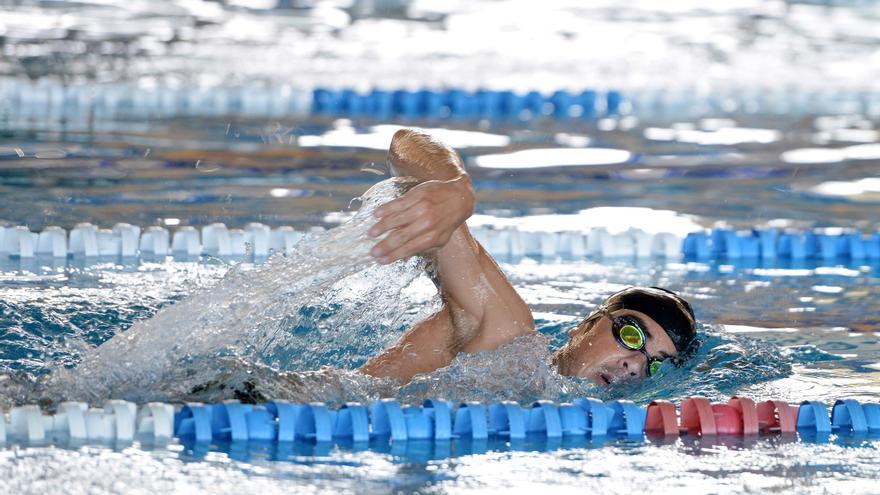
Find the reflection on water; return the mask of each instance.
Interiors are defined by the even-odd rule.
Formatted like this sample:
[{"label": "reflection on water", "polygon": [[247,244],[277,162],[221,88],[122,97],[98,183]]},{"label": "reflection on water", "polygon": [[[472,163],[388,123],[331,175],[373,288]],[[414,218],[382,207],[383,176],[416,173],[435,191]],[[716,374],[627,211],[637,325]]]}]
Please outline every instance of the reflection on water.
[{"label": "reflection on water", "polygon": [[[552,91],[589,88],[622,90],[636,113],[681,117],[723,113],[802,114],[829,112],[880,114],[880,101],[872,81],[878,70],[876,24],[880,11],[876,1],[814,2],[771,0],[736,2],[632,2],[564,0],[535,5],[517,0],[452,2],[409,0],[191,2],[184,0],[153,2],[105,1],[8,3],[0,6],[0,34],[4,41],[4,57],[0,58],[0,74],[18,82],[37,79],[41,82],[21,94],[29,102],[64,99],[65,86],[79,89],[66,105],[83,105],[96,98],[109,110],[91,115],[95,119],[137,113],[147,105],[153,117],[174,115],[176,111],[202,110],[201,115],[235,114],[273,116],[308,109],[308,90],[317,86],[368,88],[454,87]],[[58,116],[12,107],[15,119],[57,122]],[[72,114],[66,118],[88,122],[88,115]],[[87,91],[98,83],[101,92]]]},{"label": "reflection on water", "polygon": [[[221,220],[234,228],[255,220],[271,225],[304,227],[323,223],[328,212],[347,210],[350,199],[361,194],[385,172],[385,153],[395,126],[375,127],[345,122],[285,121],[280,142],[273,137],[277,131],[249,121],[204,120],[156,122],[137,132],[122,128],[114,134],[14,133],[0,137],[0,223],[29,225],[35,231],[52,224],[68,228],[84,220],[106,227],[122,221],[138,225],[204,225]],[[698,215],[705,226],[722,219],[737,228],[749,228],[783,220],[790,226],[847,226],[869,232],[877,228],[876,205],[877,158],[865,154],[835,163],[785,163],[785,152],[809,147],[814,136],[823,132],[802,126],[779,142],[730,145],[697,145],[680,141],[660,142],[643,137],[641,124],[628,130],[602,130],[591,124],[560,123],[511,129],[501,125],[482,131],[465,124],[447,124],[445,134],[457,142],[478,190],[478,211],[510,216],[540,213],[569,213],[593,207],[634,206]],[[342,126],[349,129],[353,147],[302,147],[296,139],[331,136]],[[625,163],[586,166],[599,147],[629,154]],[[589,142],[568,141],[569,147],[559,147],[560,132],[575,133]],[[574,158],[569,163],[544,152],[548,147]],[[533,155],[526,162],[517,157],[516,170],[500,158]],[[37,158],[50,150],[64,150],[64,158]],[[494,155],[502,168],[482,167]],[[828,152],[852,149],[830,142]],[[585,166],[542,168],[577,162]]]}]

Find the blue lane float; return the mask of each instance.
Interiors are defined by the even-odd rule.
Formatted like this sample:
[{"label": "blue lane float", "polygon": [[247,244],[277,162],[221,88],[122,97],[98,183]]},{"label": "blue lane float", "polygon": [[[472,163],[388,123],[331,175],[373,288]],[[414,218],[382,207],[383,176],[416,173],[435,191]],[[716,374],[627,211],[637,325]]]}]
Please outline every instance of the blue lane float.
[{"label": "blue lane float", "polygon": [[829,434],[832,430],[831,423],[826,405],[817,401],[803,401],[798,409],[797,420],[797,430],[802,433]]},{"label": "blue lane float", "polygon": [[358,443],[369,441],[370,435],[370,427],[368,411],[366,407],[358,403],[349,402],[342,406],[338,412],[334,429],[334,434],[335,438],[343,439]]},{"label": "blue lane float", "polygon": [[[7,106],[5,120],[13,127],[32,126],[36,123],[62,123],[85,129],[97,122],[132,121],[186,117],[239,117],[263,119],[303,117],[317,111],[344,117],[368,117],[384,121],[394,115],[393,101],[396,88],[386,87],[360,92],[351,89],[292,84],[288,79],[269,85],[233,84],[160,85],[148,89],[136,81],[104,83],[41,79],[37,81],[0,77],[0,101],[18,102]],[[583,108],[583,112],[569,112],[570,117],[596,118],[605,115],[628,114],[650,118],[710,116],[695,108],[712,108],[713,115],[730,101],[736,101],[736,108],[750,108],[749,113],[778,115],[777,98],[755,98],[762,90],[717,95],[704,102],[710,105],[689,105],[687,99],[677,92],[640,91],[626,94],[614,89],[602,92],[589,89],[581,92],[564,90],[542,94],[535,91],[523,94],[507,90],[466,91],[460,88],[426,88],[407,92],[420,94],[419,115],[439,115],[431,110],[431,100],[441,100],[445,108],[446,98],[458,91],[473,99],[479,93],[489,93],[489,99],[498,99],[501,115],[522,115],[521,110],[528,109],[531,115],[549,115],[556,112],[545,112],[545,102],[551,98]],[[787,111],[793,115],[811,115],[836,114],[846,105],[858,107],[872,117],[877,117],[880,100],[876,91],[869,95],[859,91],[842,92],[834,88],[818,93],[812,88],[808,91],[792,91],[786,93],[789,103]],[[0,153],[0,159],[17,157],[13,152]],[[447,112],[440,111],[440,118],[451,118]]]},{"label": "blue lane float", "polygon": [[838,229],[825,229],[780,232],[773,228],[756,229],[741,231],[720,227],[707,232],[703,231],[690,233],[685,238],[682,245],[682,253],[685,258],[700,260],[721,259],[731,260],[752,259],[771,261],[779,259],[802,260],[813,260],[825,262],[835,262],[840,260],[863,261],[880,261],[880,233],[866,234]]},{"label": "blue lane float", "polygon": [[866,419],[867,426],[870,432],[880,431],[880,404],[872,403],[862,405],[862,406]]},{"label": "blue lane float", "polygon": [[583,410],[588,419],[588,430],[592,436],[604,437],[609,434],[609,427],[613,414],[613,410],[608,406],[598,399],[586,398],[578,398],[572,402]]},{"label": "blue lane float", "polygon": [[561,437],[563,432],[560,415],[557,406],[551,401],[542,400],[534,403],[532,407],[528,409],[526,434],[540,435],[549,438],[556,438]]},{"label": "blue lane float", "polygon": [[487,410],[486,406],[478,402],[467,402],[460,405],[455,412],[454,418],[455,418],[453,431],[456,436],[462,438],[467,438],[475,440],[480,440],[488,438]]},{"label": "blue lane float", "polygon": [[609,427],[613,432],[619,435],[625,435],[629,437],[639,437],[643,435],[645,426],[646,416],[646,410],[636,405],[630,401],[621,401],[612,402],[610,405],[613,415]]},{"label": "blue lane float", "polygon": [[856,401],[851,400],[837,400],[832,409],[831,419],[830,423],[832,428],[850,431],[856,434],[867,434],[869,430],[868,422],[864,407]]},{"label": "blue lane float", "polygon": [[369,117],[381,120],[393,117],[400,117],[408,120],[425,119],[437,120],[446,118],[456,120],[487,119],[493,120],[543,118],[566,119],[577,118],[591,120],[605,116],[614,116],[622,113],[625,97],[621,92],[613,90],[602,93],[589,89],[576,93],[559,90],[548,95],[535,91],[519,93],[509,90],[483,90],[471,91],[455,88],[444,90],[423,89],[414,91],[406,90],[387,91],[375,90],[362,94],[351,89],[334,89],[321,87],[313,90],[311,109],[313,115],[332,117]]},{"label": "blue lane float", "polygon": [[492,404],[489,409],[489,431],[495,435],[501,437],[507,437],[511,439],[524,439],[526,436],[526,416],[522,408],[516,403],[512,401],[504,401],[500,403]]}]

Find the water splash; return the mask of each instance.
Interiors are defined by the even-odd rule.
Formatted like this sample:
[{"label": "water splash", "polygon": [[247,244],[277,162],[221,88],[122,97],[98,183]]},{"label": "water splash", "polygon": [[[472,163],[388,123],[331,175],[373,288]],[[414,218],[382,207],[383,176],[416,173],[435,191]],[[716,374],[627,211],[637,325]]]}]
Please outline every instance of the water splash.
[{"label": "water splash", "polygon": [[58,371],[50,377],[44,394],[54,400],[65,398],[95,402],[111,397],[135,400],[181,400],[200,390],[211,389],[205,384],[220,383],[233,363],[241,363],[234,369],[251,374],[268,363],[276,372],[308,368],[327,362],[327,353],[336,355],[332,361],[338,365],[357,365],[389,342],[412,320],[426,316],[433,306],[423,303],[420,311],[407,311],[415,298],[431,299],[419,287],[420,259],[414,258],[385,267],[377,266],[368,252],[376,241],[365,233],[374,222],[373,209],[404,191],[409,183],[393,178],[375,185],[364,195],[362,208],[346,224],[303,240],[289,256],[276,255],[259,267],[235,266],[217,285],[198,291],[187,298],[158,312],[153,318],[140,322],[88,353],[76,368]]},{"label": "water splash", "polygon": [[711,400],[724,401],[739,390],[749,385],[786,377],[792,375],[792,365],[800,361],[796,354],[790,353],[770,342],[736,334],[725,333],[722,326],[702,325],[698,335],[700,346],[693,357],[677,368],[668,363],[664,364],[659,374],[643,382],[615,385],[602,394],[609,399],[625,399],[646,403],[656,398],[675,400],[698,395],[707,397]]},{"label": "water splash", "polygon": [[406,385],[361,374],[355,369],[393,341],[408,327],[440,309],[436,290],[423,272],[423,260],[416,258],[386,266],[377,265],[368,253],[376,241],[367,235],[376,207],[405,191],[411,183],[394,178],[378,184],[364,194],[360,210],[341,226],[302,241],[289,256],[275,255],[262,266],[236,265],[217,284],[201,289],[85,353],[81,363],[73,369],[59,369],[37,388],[14,377],[1,377],[0,384],[4,396],[16,402],[45,398],[50,402],[69,399],[98,403],[110,397],[139,401],[219,400],[233,398],[257,401],[276,398],[305,402],[320,400],[332,404],[394,396],[404,402],[416,402],[431,396],[460,401],[474,400],[487,401],[512,400],[524,403],[541,398],[564,400],[586,395],[609,399],[624,398],[642,402],[658,397],[677,398],[698,394],[718,400],[748,384],[790,376],[793,363],[808,360],[804,353],[782,351],[776,345],[706,327],[700,332],[704,343],[696,356],[680,369],[667,365],[656,378],[636,384],[622,384],[602,390],[588,380],[558,375],[552,365],[552,351],[564,343],[564,324],[539,322],[539,332],[517,339],[490,352],[458,355],[448,367],[417,376]]}]

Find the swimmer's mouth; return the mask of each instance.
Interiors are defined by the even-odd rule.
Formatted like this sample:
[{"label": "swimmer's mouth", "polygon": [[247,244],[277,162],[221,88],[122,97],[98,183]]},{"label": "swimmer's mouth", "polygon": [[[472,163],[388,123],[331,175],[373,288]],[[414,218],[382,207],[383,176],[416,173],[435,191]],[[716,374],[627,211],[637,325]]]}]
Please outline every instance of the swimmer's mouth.
[{"label": "swimmer's mouth", "polygon": [[611,384],[611,381],[608,376],[604,374],[599,374],[600,381],[601,379],[600,384],[603,385],[607,386]]}]

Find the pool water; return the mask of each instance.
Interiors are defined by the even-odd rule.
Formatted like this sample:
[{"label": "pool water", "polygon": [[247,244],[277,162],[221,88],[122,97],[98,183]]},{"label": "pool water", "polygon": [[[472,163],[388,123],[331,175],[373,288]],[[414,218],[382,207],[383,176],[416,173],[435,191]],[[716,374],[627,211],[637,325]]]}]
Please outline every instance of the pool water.
[{"label": "pool water", "polygon": [[[238,0],[221,3],[172,2],[41,2],[0,7],[0,225],[72,228],[81,221],[108,228],[119,222],[173,229],[221,222],[236,228],[253,221],[312,233],[301,252],[272,260],[235,257],[19,258],[0,254],[0,409],[35,400],[48,407],[65,397],[99,403],[110,396],[142,401],[229,398],[231,390],[193,385],[239,383],[245,375],[270,397],[336,403],[393,397],[410,404],[431,396],[455,400],[566,400],[585,395],[638,402],[700,395],[725,402],[732,394],[785,401],[853,399],[877,403],[880,394],[880,264],[875,260],[710,259],[499,255],[500,266],[533,310],[540,335],[482,355],[459,357],[451,366],[398,387],[351,371],[437,307],[436,293],[414,260],[379,269],[356,255],[366,246],[348,222],[363,202],[353,200],[389,176],[384,157],[391,135],[401,125],[424,126],[459,150],[476,185],[478,204],[473,226],[491,224],[541,231],[628,227],[830,229],[875,233],[880,229],[880,96],[876,89],[879,4],[869,1],[774,1],[690,3],[562,1],[535,12],[530,2],[469,1],[273,2]],[[234,443],[104,444],[0,447],[0,493],[445,493],[541,490],[554,492],[732,492],[876,493],[880,438],[834,434],[827,438],[808,437],[545,440],[349,445]],[[700,322],[701,350],[683,369],[666,366],[652,381],[603,389],[549,372],[545,356],[565,342],[566,331],[611,293],[629,285],[659,285],[690,299]],[[317,87],[410,88],[620,90],[626,111],[593,119],[469,120],[379,120],[308,115],[310,89]],[[133,95],[184,97],[190,107],[136,115]],[[52,99],[62,88],[95,105],[83,112]],[[276,346],[235,333],[245,328],[268,332]],[[230,93],[254,97],[233,110]],[[125,344],[136,333],[147,346]],[[260,317],[255,328],[241,314]],[[478,51],[468,39],[484,39]]]},{"label": "pool water", "polygon": [[[656,446],[653,441],[560,442],[533,439],[521,445],[453,443],[445,450],[415,443],[356,452],[341,444],[322,450],[306,444],[285,448],[267,445],[158,446],[12,447],[2,451],[3,484],[9,493],[37,491],[39,486],[66,486],[103,492],[200,489],[214,492],[349,491],[353,492],[470,491],[546,486],[558,491],[592,489],[628,491],[663,486],[711,492],[767,490],[871,492],[866,480],[877,476],[877,444],[874,439],[833,436],[830,442],[685,438]],[[561,346],[566,331],[608,294],[627,285],[658,285],[672,288],[691,300],[702,326],[703,348],[685,370],[666,369],[652,382],[603,390],[586,387],[507,388],[496,382],[474,387],[475,372],[487,363],[461,360],[448,369],[389,393],[408,403],[432,395],[458,400],[566,400],[585,393],[605,399],[627,398],[642,403],[658,397],[676,400],[697,394],[721,401],[734,394],[792,401],[852,398],[874,402],[880,393],[880,305],[877,301],[880,266],[846,260],[826,261],[549,258],[500,258],[502,268],[535,312],[539,330],[550,338],[551,347]],[[333,227],[359,205],[350,201],[382,177],[361,168],[382,168],[382,152],[348,146],[326,147],[307,153],[300,149],[240,150],[235,139],[221,138],[223,150],[212,153],[211,168],[201,167],[191,144],[209,140],[223,125],[207,121],[183,141],[174,141],[183,122],[154,123],[149,135],[122,132],[104,136],[9,133],[2,144],[28,150],[24,157],[2,161],[3,216],[37,230],[52,223],[69,228],[81,220],[103,225],[115,223],[200,225],[219,220],[236,227],[250,221],[308,229],[313,226]],[[617,166],[547,167],[511,172],[474,166],[476,158],[511,148],[461,147],[478,189],[478,214],[504,220],[532,215],[564,215],[599,206],[638,206],[650,211],[671,210],[702,226],[724,221],[739,227],[773,225],[876,228],[876,194],[854,187],[849,196],[823,194],[823,183],[858,184],[876,172],[876,159],[797,165],[780,159],[780,149],[800,147],[801,142],[698,147],[677,141],[659,143],[645,137],[646,124],[627,130],[579,129],[599,144],[638,153],[640,162]],[[56,369],[73,367],[93,348],[192,293],[212,287],[239,261],[226,259],[4,259],[0,318],[2,370],[20,384],[42,380]],[[328,335],[320,322],[295,328],[289,351],[264,361],[280,371],[303,371],[326,365],[351,369],[436,305],[429,283],[418,277],[395,303],[386,307],[388,320],[367,328],[354,316],[370,289],[334,301],[307,301],[307,316],[341,312],[352,326]],[[355,380],[326,392],[331,403],[390,392]],[[531,143],[517,148],[543,148],[571,128],[535,128]],[[323,136],[350,123],[313,121],[288,125]],[[31,150],[65,149],[65,158],[37,159]],[[138,399],[169,398],[148,387]],[[352,134],[371,135],[370,125],[354,125]],[[261,259],[241,264],[246,271],[260,270]],[[257,128],[242,121],[242,136]],[[612,207],[605,222],[612,227],[616,214]],[[797,134],[805,141],[813,131],[807,127]],[[514,137],[509,130],[481,131]],[[462,124],[463,135],[478,131]]]}]

